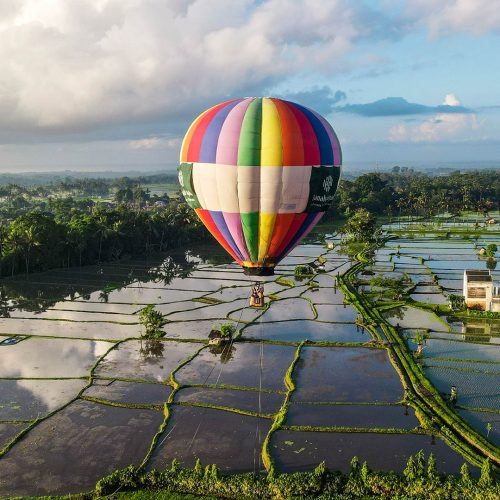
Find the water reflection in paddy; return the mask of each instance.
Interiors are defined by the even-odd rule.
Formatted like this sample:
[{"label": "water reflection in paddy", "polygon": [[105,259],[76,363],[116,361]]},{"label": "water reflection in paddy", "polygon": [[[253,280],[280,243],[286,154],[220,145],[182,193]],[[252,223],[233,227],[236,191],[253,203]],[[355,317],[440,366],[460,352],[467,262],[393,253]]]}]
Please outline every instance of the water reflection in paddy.
[{"label": "water reflection in paddy", "polygon": [[491,361],[496,362],[500,364],[500,347],[492,345],[486,345],[463,342],[457,342],[438,339],[428,339],[425,346],[425,358],[439,357],[448,358],[454,358],[468,360]]},{"label": "water reflection in paddy", "polygon": [[105,342],[65,339],[52,339],[32,337],[10,346],[4,346],[0,352],[0,377],[39,378],[76,377],[87,376],[91,367],[113,344]]},{"label": "water reflection in paddy", "polygon": [[[236,327],[237,323],[234,321],[229,321],[224,319],[220,320],[206,320],[198,321],[194,320],[181,322],[174,322],[168,323],[162,328],[165,333],[165,338],[194,339],[206,340],[214,325],[220,325],[221,323],[234,325]],[[239,324],[239,328],[243,325]]]},{"label": "water reflection in paddy", "polygon": [[402,328],[424,328],[434,330],[441,330],[445,331],[449,329],[445,321],[443,322],[433,313],[409,306],[403,306],[386,311],[383,315],[392,325],[396,326],[398,325]]},{"label": "water reflection in paddy", "polygon": [[296,403],[289,406],[286,425],[294,426],[339,427],[382,428],[412,429],[418,426],[419,422],[413,409],[399,405],[360,405],[326,404]]},{"label": "water reflection in paddy", "polygon": [[486,437],[490,441],[500,447],[500,414],[491,412],[464,410],[461,409],[457,412],[480,433]]},{"label": "water reflection in paddy", "polygon": [[77,401],[47,420],[42,422],[0,460],[0,496],[50,495],[74,493],[91,490],[98,479],[117,468],[140,463],[146,454],[153,436],[158,429],[163,419],[163,413],[159,411],[117,408],[84,401]]},{"label": "water reflection in paddy", "polygon": [[448,301],[444,295],[437,293],[414,293],[410,294],[410,298],[416,302],[420,302],[434,304],[441,304],[443,305],[448,303]]},{"label": "water reflection in paddy", "polygon": [[432,441],[430,436],[422,435],[356,433],[329,433],[286,431],[281,430],[273,434],[271,441],[271,449],[279,471],[284,472],[292,472],[304,470],[311,470],[324,460],[328,468],[332,470],[340,470],[344,473],[350,471],[350,462],[353,456],[357,456],[361,463],[366,460],[369,466],[379,470],[393,470],[402,472],[410,455],[415,455],[421,448],[427,457],[431,452],[435,455],[439,472],[458,474],[460,467],[464,462],[463,458],[439,439]]},{"label": "water reflection in paddy", "polygon": [[315,305],[318,315],[317,319],[321,321],[344,322],[351,322],[355,321],[358,315],[357,311],[350,305]]},{"label": "water reflection in paddy", "polygon": [[5,380],[0,380],[0,420],[29,420],[41,417],[62,406],[77,396],[80,391],[87,385],[87,380],[81,380],[77,379],[69,380],[33,380],[29,379],[21,380]]},{"label": "water reflection in paddy", "polygon": [[499,404],[499,396],[498,389],[499,375],[496,373],[470,373],[453,369],[449,367],[425,367],[424,369],[427,376],[436,388],[443,393],[449,395],[452,385],[456,386],[458,391],[457,403],[461,406],[473,408],[484,408],[498,410]]},{"label": "water reflection in paddy", "polygon": [[268,340],[289,341],[315,340],[318,341],[325,340],[335,342],[366,342],[371,340],[371,336],[364,328],[353,323],[323,323],[318,321],[302,320],[297,321],[285,321],[262,324],[254,324],[247,327],[242,332],[244,337]]},{"label": "water reflection in paddy", "polygon": [[287,318],[287,320],[301,320],[314,319],[314,313],[309,302],[307,300],[300,298],[290,298],[271,302],[269,309],[264,313],[260,319],[261,322],[266,322],[279,321],[280,319]]},{"label": "water reflection in paddy", "polygon": [[127,404],[161,405],[167,401],[172,389],[164,384],[142,383],[128,382],[117,380],[105,384],[93,385],[84,392],[83,396],[93,397],[99,399]]},{"label": "water reflection in paddy", "polygon": [[[154,304],[173,321],[163,327],[167,338],[205,340],[214,323],[231,322],[241,329],[246,321],[257,320],[242,331],[244,338],[290,341],[308,340],[347,342],[369,342],[369,332],[352,323],[357,314],[350,304],[343,308],[344,295],[336,286],[334,275],[351,267],[346,258],[319,245],[299,245],[278,269],[276,277],[264,278],[266,295],[278,293],[284,300],[272,302],[268,311],[247,308],[252,279],[243,275],[239,266],[215,255],[217,266],[195,257],[200,265],[187,277],[162,280],[161,275],[152,280],[149,261],[111,264],[98,269],[60,270],[33,278],[29,284],[17,283],[36,300],[12,316],[57,318],[57,321],[11,318],[0,319],[0,332],[116,340],[139,336],[143,330],[137,325],[117,325],[109,321],[136,322],[136,312],[146,304]],[[276,413],[283,404],[285,387],[283,378],[295,354],[296,346],[272,345],[242,341],[226,349],[209,345],[175,374],[180,384],[216,384],[243,388],[182,387],[176,395],[166,433],[167,439],[155,452],[150,466],[165,467],[175,456],[192,466],[196,457],[230,471],[251,471],[258,462],[262,441],[272,421],[218,410],[192,407],[196,404],[219,406],[253,412]],[[98,477],[117,467],[141,461],[163,417],[163,412],[119,409],[79,400],[49,419],[0,460],[0,475],[17,474],[9,494],[56,493],[89,489]],[[306,346],[292,376],[297,385],[286,425],[309,425],[412,428],[419,424],[412,411],[399,406],[313,405],[306,402],[396,402],[402,398],[402,385],[384,349],[338,348]],[[203,347],[201,343],[129,340],[114,348],[95,369],[93,384],[83,395],[117,403],[163,405],[172,391],[166,384],[172,370]],[[1,350],[0,355],[10,355],[11,362],[0,369],[21,376],[86,376],[91,365],[113,344],[100,342],[32,338]],[[0,410],[9,418],[34,418],[71,401],[88,380],[44,381],[5,381],[0,381]],[[348,463],[359,446],[373,456],[372,467],[399,464],[399,459],[380,457],[380,447],[402,445],[405,454],[415,436],[348,437],[357,442],[344,447],[346,436],[321,434],[308,460],[314,466],[341,446],[340,460]],[[307,288],[310,277],[301,280],[292,276],[295,265],[313,262],[321,253],[326,258],[325,269],[332,274],[321,274],[311,278],[323,287],[317,290]],[[395,261],[407,272],[427,283],[431,280],[425,266],[406,255]],[[293,449],[288,459],[283,450],[277,460],[290,460],[291,467],[306,467],[307,447],[285,445]],[[317,304],[318,318],[349,323],[330,323],[313,320],[314,314],[306,298]],[[203,296],[218,299],[225,303],[208,305],[192,300]],[[280,275],[295,282],[296,287],[287,287],[273,281]],[[444,279],[455,278],[452,268],[442,268]],[[0,440],[17,429],[0,427]],[[400,253],[416,251],[410,240]],[[106,380],[116,378],[149,381],[145,383]],[[241,390],[260,387],[271,392]],[[379,258],[382,268],[393,265]],[[421,444],[430,437],[416,436]],[[230,314],[232,321],[221,319]],[[64,317],[78,322],[61,321]],[[70,477],[67,487],[62,480]]]},{"label": "water reflection in paddy", "polygon": [[301,356],[294,374],[297,388],[292,395],[292,401],[313,402],[319,401],[384,402],[393,402],[401,400],[403,391],[400,379],[390,362],[386,350],[358,347],[330,347],[326,348],[305,347],[302,351]]},{"label": "water reflection in paddy", "polygon": [[12,311],[10,314],[11,318],[24,318],[44,320],[61,320],[77,322],[86,322],[90,321],[101,322],[115,322],[123,324],[136,324],[140,321],[137,316],[130,314],[123,314],[106,312],[86,311],[58,310],[56,309],[50,309],[40,312],[31,312],[20,310]]},{"label": "water reflection in paddy", "polygon": [[107,377],[124,378],[134,380],[144,380],[167,381],[171,372],[178,366],[180,362],[193,355],[204,344],[192,343],[184,343],[172,341],[144,340],[130,340],[122,343],[105,357],[98,366],[93,374],[98,377]]},{"label": "water reflection in paddy", "polygon": [[185,306],[185,310],[181,311],[182,307],[179,307],[177,312],[169,314],[167,318],[170,321],[200,320],[210,318],[216,319],[219,318],[224,318],[231,312],[248,306],[248,299],[239,299],[231,302],[210,305],[204,304],[199,308],[195,303],[195,309],[190,309],[189,305]]},{"label": "water reflection in paddy", "polygon": [[303,284],[305,285],[296,286],[288,288],[284,288],[276,293],[281,298],[294,298],[298,297],[309,288],[307,284]]},{"label": "water reflection in paddy", "polygon": [[147,468],[154,468],[163,469],[169,466],[175,457],[185,466],[193,467],[198,457],[204,465],[216,463],[222,471],[235,472],[245,472],[254,471],[254,467],[259,465],[259,455],[263,440],[271,425],[271,420],[237,414],[225,411],[203,408],[183,406],[174,406],[165,434],[166,439],[156,449]]},{"label": "water reflection in paddy", "polygon": [[0,318],[0,333],[9,334],[43,336],[66,337],[93,339],[102,339],[117,340],[132,337],[136,337],[140,336],[143,329],[141,325],[126,325],[103,322],[74,322],[55,320],[27,319],[10,318]]},{"label": "water reflection in paddy", "polygon": [[83,311],[104,313],[117,314],[132,314],[137,311],[138,307],[137,305],[129,304],[120,304],[100,301],[96,302],[77,300],[73,301],[61,301],[56,303],[52,308],[54,310],[60,310]]},{"label": "water reflection in paddy", "polygon": [[342,291],[338,288],[314,288],[306,291],[302,296],[311,300],[316,304],[343,304],[344,298],[345,297]]},{"label": "water reflection in paddy", "polygon": [[[283,377],[295,354],[295,347],[268,344],[262,345],[251,343],[233,343],[231,350],[227,349],[222,352],[206,349],[176,373],[176,379],[183,384],[213,384],[228,385],[279,390],[285,390]],[[262,362],[262,369],[259,368]]]},{"label": "water reflection in paddy", "polygon": [[284,395],[275,393],[243,390],[220,389],[189,387],[180,390],[176,395],[175,402],[182,402],[204,404],[202,403],[239,409],[257,413],[272,414],[277,412],[283,403]]}]

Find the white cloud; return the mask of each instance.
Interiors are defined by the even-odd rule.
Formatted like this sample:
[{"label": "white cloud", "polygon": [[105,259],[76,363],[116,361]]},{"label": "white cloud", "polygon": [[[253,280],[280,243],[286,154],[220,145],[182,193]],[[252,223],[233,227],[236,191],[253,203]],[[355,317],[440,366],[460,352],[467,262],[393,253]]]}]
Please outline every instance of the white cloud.
[{"label": "white cloud", "polygon": [[444,105],[453,106],[459,106],[462,104],[461,103],[457,97],[454,94],[450,93],[445,96],[443,103]]},{"label": "white cloud", "polygon": [[170,138],[152,137],[141,139],[135,140],[131,140],[127,143],[131,149],[138,150],[145,149],[147,150],[152,149],[167,149],[178,148],[181,142],[180,138]]},{"label": "white cloud", "polygon": [[416,125],[410,126],[406,124],[398,124],[389,129],[389,140],[392,142],[403,142],[430,143],[444,141],[466,141],[472,139],[480,139],[481,125],[475,114],[463,114],[459,113],[453,114],[442,114],[438,114]]},{"label": "white cloud", "polygon": [[342,68],[343,59],[359,32],[355,15],[345,0],[333,0],[326,3],[320,0],[270,0],[257,4],[250,0],[175,0],[18,0],[7,4],[10,8],[0,8],[0,28],[2,70],[0,74],[0,128],[13,134],[23,131],[76,132],[118,124],[162,120],[178,121],[179,117],[194,116],[201,106],[251,91],[312,69],[326,73]]},{"label": "white cloud", "polygon": [[[388,137],[391,142],[413,142],[418,143],[423,142],[427,142],[431,143],[446,140],[454,141],[459,140],[469,140],[471,135],[476,139],[481,139],[480,135],[482,126],[482,122],[480,122],[475,114],[465,113],[439,113],[415,125],[410,126],[404,123],[397,124],[389,129]],[[455,94],[449,93],[444,98],[443,105],[452,106],[462,106],[461,102]]]},{"label": "white cloud", "polygon": [[432,37],[460,32],[469,33],[477,36],[493,31],[500,32],[500,7],[499,0],[407,0],[407,14],[412,18],[423,23],[427,26]]}]

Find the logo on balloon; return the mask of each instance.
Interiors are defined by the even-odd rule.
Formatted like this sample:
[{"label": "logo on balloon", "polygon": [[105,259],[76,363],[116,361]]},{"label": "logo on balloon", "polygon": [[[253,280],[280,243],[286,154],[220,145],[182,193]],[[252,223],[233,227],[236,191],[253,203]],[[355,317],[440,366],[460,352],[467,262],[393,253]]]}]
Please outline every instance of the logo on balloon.
[{"label": "logo on balloon", "polygon": [[329,192],[331,189],[333,185],[333,180],[332,176],[328,176],[324,179],[323,183],[323,187],[325,192]]}]

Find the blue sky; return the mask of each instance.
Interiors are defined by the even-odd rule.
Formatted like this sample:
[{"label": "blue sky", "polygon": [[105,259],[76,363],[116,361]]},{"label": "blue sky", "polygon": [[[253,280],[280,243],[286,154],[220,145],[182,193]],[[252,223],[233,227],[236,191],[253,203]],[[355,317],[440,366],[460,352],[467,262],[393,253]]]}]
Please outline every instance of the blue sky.
[{"label": "blue sky", "polygon": [[276,95],[303,103],[324,114],[333,125],[343,145],[345,166],[391,164],[413,165],[452,162],[462,165],[486,161],[500,163],[500,65],[498,55],[500,44],[500,2],[496,0],[390,0],[350,2],[346,0],[171,0],[1,0],[0,5],[0,171],[135,169],[156,170],[175,168],[183,133],[199,112],[225,99],[250,95]]}]

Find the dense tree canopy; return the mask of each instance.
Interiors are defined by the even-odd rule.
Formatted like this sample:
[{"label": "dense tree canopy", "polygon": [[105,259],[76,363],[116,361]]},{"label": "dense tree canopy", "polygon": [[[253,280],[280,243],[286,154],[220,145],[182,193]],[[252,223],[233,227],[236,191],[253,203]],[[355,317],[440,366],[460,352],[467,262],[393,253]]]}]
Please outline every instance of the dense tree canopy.
[{"label": "dense tree canopy", "polygon": [[117,259],[124,256],[140,255],[154,251],[162,251],[209,238],[208,234],[195,214],[184,202],[173,201],[165,208],[160,208],[148,211],[121,205],[115,208],[105,208],[97,206],[89,212],[74,208],[67,210],[67,207],[55,209],[53,213],[34,210],[21,215],[8,224],[0,226],[0,238],[2,243],[0,255],[0,276],[22,272],[28,273],[58,267],[87,264]]},{"label": "dense tree canopy", "polygon": [[406,171],[402,173],[398,172],[387,173],[367,173],[352,181],[341,180],[333,206],[330,210],[328,217],[336,218],[341,214],[347,216],[358,208],[364,208],[378,215],[399,215],[426,216],[442,213],[458,214],[464,210],[487,211],[497,208],[500,197],[500,171],[482,171],[466,173],[455,172],[444,176],[433,176]]}]

